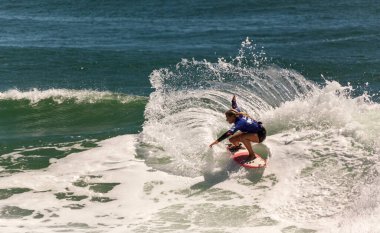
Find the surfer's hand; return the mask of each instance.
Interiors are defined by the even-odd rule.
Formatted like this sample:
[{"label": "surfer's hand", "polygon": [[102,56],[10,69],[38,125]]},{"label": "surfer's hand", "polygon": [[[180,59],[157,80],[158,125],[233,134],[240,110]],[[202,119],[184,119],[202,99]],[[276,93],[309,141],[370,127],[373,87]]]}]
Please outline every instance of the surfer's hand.
[{"label": "surfer's hand", "polygon": [[218,143],[217,139],[216,141],[215,141],[209,145],[210,148],[214,145]]}]

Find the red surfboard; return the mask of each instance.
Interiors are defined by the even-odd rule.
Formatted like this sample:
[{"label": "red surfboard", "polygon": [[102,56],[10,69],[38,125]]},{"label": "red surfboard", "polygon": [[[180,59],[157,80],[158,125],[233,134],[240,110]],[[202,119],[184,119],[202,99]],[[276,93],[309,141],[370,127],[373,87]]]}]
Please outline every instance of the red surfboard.
[{"label": "red surfboard", "polygon": [[254,160],[246,161],[247,158],[249,154],[248,150],[247,150],[244,148],[242,148],[235,152],[232,152],[230,151],[228,146],[227,145],[227,149],[231,154],[231,158],[237,163],[242,166],[246,168],[252,168],[250,169],[259,168],[263,168],[267,167],[267,159],[262,158],[259,154],[255,153],[256,158]]}]

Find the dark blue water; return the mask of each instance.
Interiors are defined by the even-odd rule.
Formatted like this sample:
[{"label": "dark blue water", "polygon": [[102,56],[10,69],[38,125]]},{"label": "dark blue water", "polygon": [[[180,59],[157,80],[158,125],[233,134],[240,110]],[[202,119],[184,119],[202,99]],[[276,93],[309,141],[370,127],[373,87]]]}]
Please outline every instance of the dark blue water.
[{"label": "dark blue water", "polygon": [[[141,99],[136,102],[119,102],[120,96],[135,96],[146,97],[153,91],[148,76],[155,70],[161,68],[173,68],[183,58],[215,62],[220,58],[232,59],[237,56],[240,45],[248,36],[256,46],[258,51],[264,51],[269,63],[288,69],[293,69],[309,80],[323,84],[325,79],[337,81],[344,85],[350,83],[359,95],[366,91],[378,102],[380,87],[380,4],[375,1],[246,1],[235,2],[227,1],[123,1],[119,0],[105,1],[100,0],[86,1],[0,1],[0,91],[4,95],[0,101],[0,136],[3,148],[16,148],[23,145],[34,145],[48,141],[62,142],[74,137],[98,139],[126,133],[138,133],[144,120],[144,107],[147,101]],[[55,90],[92,90],[114,93],[109,103],[100,96],[95,103],[85,100],[84,107],[76,102],[77,95],[62,97],[64,104],[55,105],[54,96],[44,95],[44,91]],[[24,93],[34,89],[38,91],[20,99],[7,92],[14,90]],[[41,101],[33,102],[33,96],[38,96]],[[53,112],[49,106],[50,102],[55,107]],[[93,108],[100,110],[93,115]]]}]

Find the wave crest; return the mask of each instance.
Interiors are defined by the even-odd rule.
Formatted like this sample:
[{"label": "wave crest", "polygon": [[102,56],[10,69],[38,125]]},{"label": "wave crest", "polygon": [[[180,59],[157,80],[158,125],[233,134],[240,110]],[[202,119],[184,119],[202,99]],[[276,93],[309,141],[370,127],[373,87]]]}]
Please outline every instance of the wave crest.
[{"label": "wave crest", "polygon": [[95,103],[107,100],[113,100],[117,101],[121,103],[127,103],[136,100],[140,100],[145,98],[138,96],[134,96],[123,94],[114,93],[107,91],[85,90],[56,89],[40,90],[35,88],[27,91],[22,91],[15,89],[8,90],[4,92],[0,92],[0,100],[28,100],[31,104],[35,104],[41,101],[49,99],[57,103],[62,103],[68,100],[74,101],[77,103]]}]

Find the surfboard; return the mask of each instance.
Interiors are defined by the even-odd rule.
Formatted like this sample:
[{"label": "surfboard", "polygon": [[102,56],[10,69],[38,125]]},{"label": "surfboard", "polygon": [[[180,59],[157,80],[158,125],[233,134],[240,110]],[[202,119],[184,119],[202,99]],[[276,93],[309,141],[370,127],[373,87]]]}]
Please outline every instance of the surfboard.
[{"label": "surfboard", "polygon": [[248,150],[246,148],[242,148],[235,152],[231,152],[229,149],[229,146],[227,146],[227,152],[228,150],[231,154],[231,159],[232,159],[241,166],[252,169],[257,168],[263,168],[267,167],[267,159],[262,158],[259,154],[255,153],[256,159],[249,161],[245,162],[249,154]]}]

